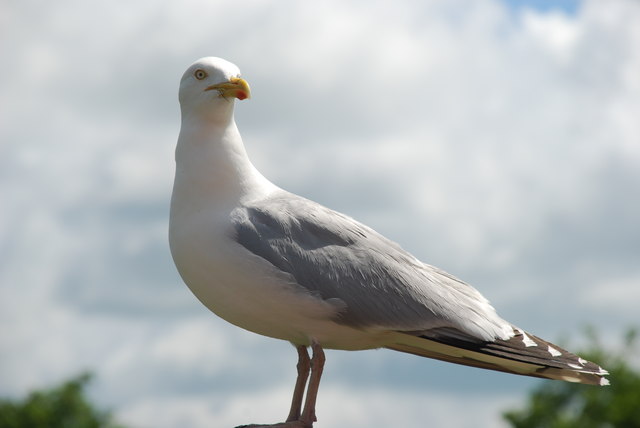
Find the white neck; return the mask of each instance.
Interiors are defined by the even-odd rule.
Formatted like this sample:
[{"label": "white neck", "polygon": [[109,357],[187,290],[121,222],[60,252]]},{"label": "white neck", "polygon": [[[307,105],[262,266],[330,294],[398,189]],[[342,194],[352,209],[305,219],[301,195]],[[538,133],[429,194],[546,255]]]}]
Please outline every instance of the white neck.
[{"label": "white neck", "polygon": [[172,210],[177,206],[188,206],[196,210],[215,204],[220,208],[224,206],[232,208],[245,201],[268,194],[276,187],[260,174],[249,160],[231,110],[228,115],[216,115],[216,121],[197,115],[183,114],[181,128],[176,151],[176,173],[172,201]]}]

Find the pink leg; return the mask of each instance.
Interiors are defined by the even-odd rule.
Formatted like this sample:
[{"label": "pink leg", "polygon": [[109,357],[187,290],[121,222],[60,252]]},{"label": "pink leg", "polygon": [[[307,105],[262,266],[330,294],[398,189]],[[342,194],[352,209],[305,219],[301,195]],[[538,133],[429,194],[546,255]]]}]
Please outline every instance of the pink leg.
[{"label": "pink leg", "polygon": [[312,427],[312,423],[316,421],[315,410],[315,406],[321,377],[325,360],[325,356],[321,346],[317,342],[313,341],[311,347],[313,352],[313,356],[311,360],[311,375],[307,391],[306,399],[300,420],[304,425],[306,427]]},{"label": "pink leg", "polygon": [[288,416],[286,422],[296,421],[300,418],[302,402],[305,388],[308,378],[310,370],[310,361],[306,346],[297,346],[298,356],[297,370],[298,374],[294,390],[290,411]]}]

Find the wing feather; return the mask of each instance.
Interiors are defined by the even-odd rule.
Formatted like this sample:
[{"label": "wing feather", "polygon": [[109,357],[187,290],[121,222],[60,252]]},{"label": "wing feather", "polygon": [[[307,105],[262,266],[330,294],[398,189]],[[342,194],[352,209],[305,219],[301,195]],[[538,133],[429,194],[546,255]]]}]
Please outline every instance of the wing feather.
[{"label": "wing feather", "polygon": [[514,336],[507,340],[481,341],[473,340],[462,333],[447,329],[424,332],[417,332],[413,334],[399,333],[395,336],[395,343],[388,345],[387,348],[399,351],[459,364],[528,376],[597,385],[608,385],[609,383],[605,376],[609,373],[595,363],[587,361],[554,344],[514,327]]},{"label": "wing feather", "polygon": [[508,338],[511,334],[510,325],[500,318],[485,298],[470,285],[434,267],[422,263],[395,243],[366,226],[348,217],[301,197],[282,191],[264,200],[256,201],[234,210],[231,215],[237,242],[253,253],[263,258],[281,270],[291,274],[299,284],[313,294],[323,299],[340,299],[344,304],[344,310],[337,321],[351,326],[406,330],[424,330],[442,327],[453,327],[477,338],[488,340],[497,337]]}]

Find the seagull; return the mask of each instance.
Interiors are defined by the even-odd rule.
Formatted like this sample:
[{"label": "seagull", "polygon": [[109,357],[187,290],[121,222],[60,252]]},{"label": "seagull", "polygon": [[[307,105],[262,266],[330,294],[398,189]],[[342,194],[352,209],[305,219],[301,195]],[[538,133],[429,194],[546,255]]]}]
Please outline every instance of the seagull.
[{"label": "seagull", "polygon": [[234,100],[250,99],[251,91],[236,65],[215,56],[198,59],[186,70],[180,81],[181,126],[175,154],[176,168],[170,211],[169,239],[172,256],[179,273],[194,295],[212,312],[232,324],[258,334],[291,342],[298,352],[297,375],[290,410],[285,421],[271,426],[310,428],[317,419],[315,405],[325,360],[323,349],[358,350],[384,348],[453,363],[515,374],[596,385],[608,385],[606,370],[505,321],[476,289],[447,272],[422,262],[394,242],[348,216],[284,190],[269,181],[251,164],[234,118]]}]

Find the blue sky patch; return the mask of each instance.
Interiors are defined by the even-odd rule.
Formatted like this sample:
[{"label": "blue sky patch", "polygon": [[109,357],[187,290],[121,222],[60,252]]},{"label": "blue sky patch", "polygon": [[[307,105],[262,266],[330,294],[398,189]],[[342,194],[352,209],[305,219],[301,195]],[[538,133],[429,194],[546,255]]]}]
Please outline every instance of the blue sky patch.
[{"label": "blue sky patch", "polygon": [[561,11],[569,15],[576,15],[582,3],[582,0],[507,0],[501,0],[505,3],[512,9],[518,11],[522,9],[527,8],[543,12]]}]

